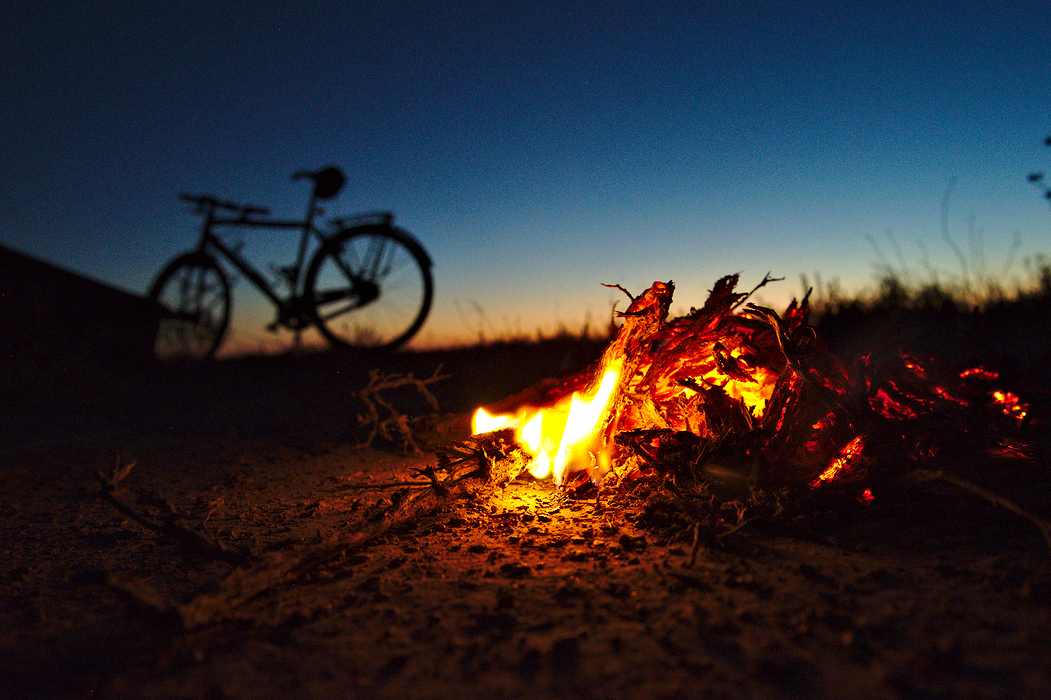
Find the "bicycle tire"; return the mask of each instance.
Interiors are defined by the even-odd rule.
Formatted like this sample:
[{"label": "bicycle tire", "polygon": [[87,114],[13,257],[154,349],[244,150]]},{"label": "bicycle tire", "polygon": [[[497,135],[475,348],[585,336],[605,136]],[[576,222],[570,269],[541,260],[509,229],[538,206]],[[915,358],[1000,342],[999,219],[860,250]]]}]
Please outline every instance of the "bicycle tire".
[{"label": "bicycle tire", "polygon": [[433,301],[433,282],[430,258],[422,247],[410,234],[394,227],[370,224],[348,228],[336,234],[318,249],[309,266],[305,283],[314,323],[334,349],[381,352],[393,350],[407,342],[419,331],[426,319]]},{"label": "bicycle tire", "polygon": [[194,252],[181,255],[169,262],[160,272],[151,286],[149,297],[161,307],[161,318],[155,345],[155,354],[163,361],[207,360],[212,358],[222,342],[229,324],[231,303],[229,280],[215,259],[206,254]]}]

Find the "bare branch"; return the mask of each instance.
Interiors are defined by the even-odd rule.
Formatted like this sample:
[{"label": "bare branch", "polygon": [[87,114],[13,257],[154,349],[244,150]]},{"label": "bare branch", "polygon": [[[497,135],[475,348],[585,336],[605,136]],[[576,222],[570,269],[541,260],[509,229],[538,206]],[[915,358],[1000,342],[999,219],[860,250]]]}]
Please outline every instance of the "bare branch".
[{"label": "bare branch", "polygon": [[622,292],[629,298],[630,302],[634,302],[636,298],[622,286],[618,284],[608,284],[602,283],[602,286],[612,289],[617,289]]}]

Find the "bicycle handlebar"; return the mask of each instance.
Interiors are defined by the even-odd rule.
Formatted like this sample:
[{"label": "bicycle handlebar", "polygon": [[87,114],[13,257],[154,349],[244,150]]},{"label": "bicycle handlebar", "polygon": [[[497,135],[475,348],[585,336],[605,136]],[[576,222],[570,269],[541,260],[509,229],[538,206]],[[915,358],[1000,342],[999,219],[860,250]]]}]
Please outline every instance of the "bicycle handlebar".
[{"label": "bicycle handlebar", "polygon": [[270,208],[252,205],[243,205],[227,200],[221,200],[212,195],[193,195],[185,193],[179,193],[179,199],[192,203],[196,205],[199,212],[208,208],[232,211],[240,214],[242,218],[254,215],[267,216],[271,214]]}]

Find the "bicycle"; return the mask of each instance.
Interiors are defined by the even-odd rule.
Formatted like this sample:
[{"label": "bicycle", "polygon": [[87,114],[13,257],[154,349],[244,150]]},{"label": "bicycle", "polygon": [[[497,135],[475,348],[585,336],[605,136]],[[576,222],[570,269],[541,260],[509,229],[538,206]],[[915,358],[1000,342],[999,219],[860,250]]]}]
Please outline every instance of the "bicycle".
[{"label": "bicycle", "polygon": [[[276,305],[276,320],[266,328],[275,332],[281,327],[295,331],[298,344],[300,331],[314,325],[332,348],[343,350],[388,351],[401,346],[416,334],[425,321],[433,299],[432,261],[422,245],[408,232],[394,225],[392,212],[370,212],[331,220],[325,232],[313,224],[316,216],[323,213],[316,204],[337,196],[346,180],[339,169],[331,166],[312,172],[295,172],[292,180],[311,179],[313,186],[304,220],[272,219],[269,208],[224,201],[212,195],[179,194],[180,199],[194,206],[193,212],[204,217],[197,247],[172,259],[157,275],[148,294],[160,307],[160,324],[154,350],[161,359],[207,359],[213,357],[228,330],[231,309],[230,278],[218,260],[222,257]],[[291,265],[271,268],[277,279],[274,286],[239,253],[238,247],[225,244],[215,231],[216,227],[287,229],[301,229],[297,260]],[[314,237],[319,242],[308,264],[304,267],[309,242]],[[275,284],[287,285],[288,293],[280,293]]]}]

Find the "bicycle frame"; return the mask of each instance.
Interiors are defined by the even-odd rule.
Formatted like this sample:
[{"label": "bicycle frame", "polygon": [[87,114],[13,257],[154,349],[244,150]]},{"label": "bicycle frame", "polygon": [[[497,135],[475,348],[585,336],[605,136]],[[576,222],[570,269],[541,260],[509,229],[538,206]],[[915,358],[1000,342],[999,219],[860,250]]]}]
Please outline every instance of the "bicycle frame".
[{"label": "bicycle frame", "polygon": [[[234,225],[244,228],[299,228],[304,226],[303,222],[279,220],[244,222],[239,219],[229,219],[218,218],[206,225],[202,233],[199,249],[204,252],[211,246],[219,252],[266,296],[278,306],[286,305],[288,300],[280,297],[260,271],[244,258],[234,249],[223,243],[216,233],[211,230],[211,226]],[[292,299],[298,294],[300,285],[303,254],[299,254],[294,268],[295,274],[291,281],[293,285]],[[312,225],[304,230],[303,240],[308,239],[311,232],[315,233],[323,243],[328,239]],[[301,250],[305,250],[305,243],[300,246]]]},{"label": "bicycle frame", "polygon": [[[328,239],[312,222],[317,212],[315,199],[312,195],[309,203],[306,218],[302,220],[250,218],[248,212],[238,216],[222,216],[215,213],[216,205],[208,207],[202,227],[198,251],[205,252],[211,246],[220,253],[282,311],[282,319],[294,310],[301,297],[302,274],[309,240],[312,233],[322,246]],[[291,291],[287,299],[280,296],[259,270],[232,248],[222,242],[213,229],[221,226],[228,226],[242,228],[298,229],[302,231],[296,260],[289,277]]]},{"label": "bicycle frame", "polygon": [[[230,319],[230,272],[238,271],[276,307],[277,317],[266,329],[274,331],[281,327],[293,330],[298,345],[301,331],[314,326],[333,348],[356,350],[392,350],[408,341],[419,330],[430,309],[433,293],[430,256],[411,234],[393,225],[393,213],[381,211],[368,212],[315,224],[316,217],[323,213],[315,204],[336,195],[345,178],[332,165],[316,172],[297,172],[292,179],[311,178],[315,182],[304,219],[275,218],[266,208],[221,200],[211,195],[179,194],[181,200],[194,204],[194,212],[202,218],[197,245],[189,252],[175,257],[159,272],[150,289],[150,298],[160,301],[172,320],[158,336],[158,354],[170,357],[209,357],[218,349]],[[268,268],[277,274],[276,280],[241,253],[240,244],[228,244],[221,237],[228,229],[300,230],[300,238],[294,265]]]}]

